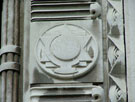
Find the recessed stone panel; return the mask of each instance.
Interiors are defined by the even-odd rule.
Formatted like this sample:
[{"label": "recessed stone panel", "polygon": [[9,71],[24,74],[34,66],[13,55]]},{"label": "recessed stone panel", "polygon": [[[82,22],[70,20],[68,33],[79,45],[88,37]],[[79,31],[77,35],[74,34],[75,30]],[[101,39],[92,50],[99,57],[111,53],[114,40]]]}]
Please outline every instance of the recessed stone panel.
[{"label": "recessed stone panel", "polygon": [[[52,79],[54,83],[77,82],[102,82],[103,80],[103,70],[102,63],[103,65],[102,52],[102,38],[101,25],[101,21],[102,20],[98,19],[93,22],[93,20],[69,21],[60,21],[50,22],[52,21],[44,22],[33,22],[31,23],[30,46],[31,53],[30,60],[30,68],[31,74],[30,78],[32,83],[36,83],[35,77],[41,77],[35,74],[34,75],[35,70],[39,70],[37,71],[50,79]],[[37,82],[43,83],[48,83],[47,81],[45,82],[42,79],[41,82],[39,81]]]}]

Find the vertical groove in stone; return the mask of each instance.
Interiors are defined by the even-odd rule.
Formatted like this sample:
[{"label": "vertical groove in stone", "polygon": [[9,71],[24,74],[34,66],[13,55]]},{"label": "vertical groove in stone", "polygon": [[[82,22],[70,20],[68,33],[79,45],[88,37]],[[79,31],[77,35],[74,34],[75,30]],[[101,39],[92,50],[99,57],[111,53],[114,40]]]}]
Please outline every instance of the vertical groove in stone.
[{"label": "vertical groove in stone", "polygon": [[8,7],[8,0],[3,0],[3,5],[2,18],[2,28],[1,41],[1,47],[5,46],[6,45],[6,41],[7,29],[7,25],[8,21],[7,23],[8,10],[7,5]]},{"label": "vertical groove in stone", "polygon": [[13,90],[12,92],[13,86],[13,71],[7,71],[7,77],[6,90],[6,102],[13,102],[12,99],[12,94]]},{"label": "vertical groove in stone", "polygon": [[[19,45],[19,1],[17,0],[15,0],[15,6],[14,10],[15,14],[14,25],[14,43],[15,45]],[[17,28],[17,29],[16,30],[16,28]]]},{"label": "vertical groove in stone", "polygon": [[18,76],[19,78],[18,72],[14,72],[14,76],[12,77],[14,77],[13,86],[13,102],[18,102]]},{"label": "vertical groove in stone", "polygon": [[104,86],[105,98],[105,102],[110,102],[109,99],[109,95],[108,97],[109,92],[108,88],[109,90],[109,79],[108,72],[109,74],[108,63],[108,59],[107,61],[108,57],[107,52],[108,45],[107,30],[107,22],[106,18],[107,14],[106,16],[107,12],[107,0],[102,0],[102,28],[103,34],[102,32],[103,36],[103,39],[102,37],[103,41],[103,58],[104,66],[103,64],[104,68]]},{"label": "vertical groove in stone", "polygon": [[14,6],[14,0],[9,0],[8,7],[8,26],[7,39],[7,44],[11,44],[12,46],[13,43],[14,38],[13,40],[14,27],[14,14],[15,16],[14,12],[14,8],[15,4]]},{"label": "vertical groove in stone", "polygon": [[[17,0],[15,0],[15,8],[14,9],[15,13],[14,26],[14,44],[18,46],[19,46],[19,1]],[[14,77],[13,86],[13,102],[18,102],[18,95],[17,97],[18,93],[19,79],[18,80],[19,75],[18,72],[14,72],[14,76],[12,77]],[[14,55],[14,60],[15,62],[19,62],[19,56],[18,55]]]},{"label": "vertical groove in stone", "polygon": [[[6,40],[7,36],[7,27],[8,21],[7,23],[8,11],[8,7],[7,9],[8,5],[8,0],[3,0],[3,5],[2,20],[2,27],[1,42],[1,47],[4,47],[6,44],[7,38]],[[1,74],[1,89],[2,87],[1,94],[1,102],[6,102],[6,73],[4,70]],[[1,64],[5,62],[6,62],[6,54],[3,54],[1,58]]]},{"label": "vertical groove in stone", "polygon": [[2,72],[1,76],[2,74],[1,83],[2,87],[1,85],[2,88],[1,97],[1,102],[6,102],[6,72],[4,72],[6,71]]},{"label": "vertical groove in stone", "polygon": [[[9,0],[8,7],[8,25],[7,40],[7,44],[10,45],[10,44],[13,45],[14,44],[13,42],[14,38],[13,40],[14,36],[13,38],[14,30],[14,17],[15,13],[14,15],[14,9],[15,5],[14,4],[14,0]],[[7,97],[6,102],[13,102],[13,98],[12,100],[13,96],[12,98],[13,94],[13,71],[7,71],[7,86],[6,95],[8,98]],[[13,61],[13,53],[8,53],[7,56],[7,61]]]}]

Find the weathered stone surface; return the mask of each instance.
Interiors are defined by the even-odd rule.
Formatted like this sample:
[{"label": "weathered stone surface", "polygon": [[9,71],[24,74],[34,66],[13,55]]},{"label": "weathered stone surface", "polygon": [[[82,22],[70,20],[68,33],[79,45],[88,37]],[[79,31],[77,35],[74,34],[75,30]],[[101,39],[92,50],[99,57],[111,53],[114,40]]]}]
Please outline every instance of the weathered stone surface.
[{"label": "weathered stone surface", "polygon": [[108,5],[109,7],[107,17],[109,29],[108,30],[108,44],[109,48],[108,49],[108,57],[110,66],[109,71],[110,84],[109,97],[111,102],[120,102],[118,101],[126,102],[126,76],[125,57],[125,52],[124,37],[123,24],[123,20],[122,1],[120,0],[118,1],[108,0]]},{"label": "weathered stone surface", "polygon": [[[86,81],[84,79],[84,82],[91,82],[93,81],[98,82],[102,82],[103,80],[103,73],[102,61],[103,61],[101,53],[102,51],[101,46],[99,46],[99,42],[97,40],[98,38],[101,44],[102,42],[101,31],[100,27],[101,25],[100,20],[97,20],[97,26],[99,26],[99,28],[94,28],[98,30],[96,31],[92,30],[95,26],[95,24],[91,22],[93,21],[92,20],[86,21],[60,21],[56,23],[51,22],[42,22],[42,24],[38,22],[35,23],[35,22],[31,24],[31,41],[30,44],[36,46],[31,46],[31,50],[34,52],[30,51],[30,57],[30,70],[32,71],[35,65],[42,73],[50,75],[49,76],[49,77],[55,80],[55,78],[59,79],[70,79],[70,81],[73,81],[73,79],[86,74],[91,74],[89,71],[94,70],[98,73],[93,73],[97,80],[93,80],[93,77]],[[82,27],[83,25],[78,24],[81,22],[84,23],[89,22],[88,27],[86,28]],[[33,31],[32,29],[39,29],[42,28],[40,32],[39,30]],[[31,78],[33,79],[35,75],[34,74]],[[91,27],[91,31],[90,33],[89,27]],[[44,26],[47,25],[49,26]],[[41,32],[40,34],[38,33]]]},{"label": "weathered stone surface", "polygon": [[128,102],[134,102],[135,100],[134,92],[135,90],[135,70],[134,63],[135,65],[134,61],[135,55],[134,50],[135,52],[135,45],[134,47],[135,41],[135,35],[134,37],[135,33],[135,28],[134,30],[135,22],[135,17],[134,19],[135,13],[134,14],[135,6],[135,1],[133,0],[124,0],[124,6],[125,22],[125,32],[126,48],[126,55],[127,71],[127,86],[128,92],[127,90],[128,96]]},{"label": "weathered stone surface", "polygon": [[[127,102],[127,98],[130,102],[134,102],[133,90],[134,86],[134,63],[133,59],[134,55],[134,47],[130,46],[134,43],[133,29],[132,25],[134,25],[133,13],[133,2],[118,0],[24,0],[24,5],[22,0],[4,0],[3,3],[1,45],[0,54],[1,60],[0,71],[1,75],[0,80],[1,91],[0,102],[22,102],[22,97],[24,102],[94,102]],[[19,42],[20,38],[24,40],[20,43]],[[20,89],[18,88],[20,82]],[[21,53],[22,53],[22,57],[20,57]],[[20,70],[19,62],[21,66]],[[127,63],[127,69],[125,68]],[[21,9],[19,13],[19,8]],[[22,47],[22,52],[20,50]]]},{"label": "weathered stone surface", "polygon": [[104,100],[104,92],[102,88],[98,86],[94,86],[89,84],[50,84],[46,85],[43,84],[39,86],[34,86],[30,89],[31,93],[31,102],[45,102],[43,101],[52,102],[64,102],[62,101],[67,102],[69,101],[74,102],[103,102]]}]

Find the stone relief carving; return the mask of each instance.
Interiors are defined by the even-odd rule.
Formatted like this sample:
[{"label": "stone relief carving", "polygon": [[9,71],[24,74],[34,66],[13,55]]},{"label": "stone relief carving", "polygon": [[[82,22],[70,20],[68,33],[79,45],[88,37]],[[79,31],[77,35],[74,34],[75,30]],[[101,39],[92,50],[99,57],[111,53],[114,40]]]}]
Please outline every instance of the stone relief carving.
[{"label": "stone relief carving", "polygon": [[[62,1],[56,2],[58,1],[45,1],[41,2],[38,0],[33,0],[31,3],[31,10],[30,15],[31,13],[30,30],[30,49],[29,54],[30,52],[29,67],[30,67],[29,71],[31,71],[30,76],[30,82],[31,84],[42,83],[50,83],[50,79],[52,84],[53,83],[57,83],[82,82],[88,82],[92,83],[97,82],[102,83],[103,81],[103,57],[102,52],[103,54],[102,47],[102,21],[100,18],[101,8],[99,4],[93,1],[94,2],[88,1],[67,1],[69,2]],[[40,18],[41,15],[45,18],[41,20],[32,20],[32,17],[36,17],[35,16]],[[71,15],[74,16],[75,14],[75,19],[63,19],[63,16],[68,17]],[[79,16],[83,16],[82,15],[80,15],[85,13],[85,19],[78,18],[75,11],[77,11]],[[89,16],[94,16],[97,18],[95,19],[87,18],[87,14]],[[90,12],[91,10],[95,11],[95,14],[91,14]],[[52,13],[54,14],[54,12],[58,12],[58,15],[51,15]],[[47,11],[48,12],[49,16],[45,16]],[[44,19],[47,17],[52,18],[50,19]],[[54,19],[55,17],[57,18],[59,15],[59,19]],[[85,10],[86,8],[86,12],[82,12]],[[45,11],[43,12],[41,13],[41,11]],[[61,5],[61,7],[58,6]],[[78,6],[77,8],[75,7]]]},{"label": "stone relief carving", "polygon": [[94,100],[91,102],[104,102],[104,89],[98,86],[97,88],[93,88],[92,91],[92,96]]},{"label": "stone relief carving", "polygon": [[90,5],[90,14],[92,14],[91,18],[94,19],[95,19],[101,15],[101,7],[97,2],[95,3]]},{"label": "stone relief carving", "polygon": [[[32,22],[41,21],[46,21],[50,20],[48,21],[56,20],[54,21],[65,20],[78,20],[95,19],[99,17],[100,15],[101,17],[101,7],[99,3],[95,2],[91,2],[91,0],[83,1],[79,1],[73,0],[68,2],[64,1],[56,2],[57,1],[51,2],[42,1],[42,2],[38,0],[37,1],[33,0],[31,2],[31,20]],[[42,5],[43,4],[45,5]]]},{"label": "stone relief carving", "polygon": [[114,85],[110,87],[109,93],[109,97],[111,102],[126,102],[126,95],[122,90],[118,89],[116,85]]},{"label": "stone relief carving", "polygon": [[17,94],[19,91],[20,73],[20,56],[21,54],[20,41],[19,41],[21,33],[20,35],[19,23],[20,19],[19,13],[20,3],[20,1],[18,0],[2,0],[1,3],[2,3],[1,8],[2,17],[1,24],[1,30],[0,37],[1,41],[0,46],[0,102],[18,102],[19,100],[19,94]]},{"label": "stone relief carving", "polygon": [[[35,50],[35,55],[37,62],[42,70],[47,73],[55,77],[63,78],[64,79],[68,79],[78,77],[83,75],[92,70],[97,61],[99,52],[97,42],[93,34],[81,27],[71,24],[62,24],[53,27],[45,31],[42,36],[38,39],[37,44]],[[19,82],[17,78],[19,77],[19,59],[20,51],[17,50],[19,45],[19,41],[18,40],[19,36],[19,32],[17,28],[19,27],[18,19],[19,15],[19,2],[16,0],[4,0],[4,6],[3,4],[4,10],[3,14],[4,16],[3,21],[9,23],[5,24],[8,26],[3,26],[3,31],[8,28],[5,27],[11,28],[6,31],[6,35],[2,36],[2,47],[0,55],[2,56],[2,63],[0,72],[2,73],[2,100],[8,102],[18,100],[18,94],[16,94],[18,90],[18,86]],[[124,45],[123,28],[123,24],[122,7],[121,0],[108,0],[109,7],[107,16],[109,28],[108,33],[108,44],[109,42],[108,53],[109,72],[110,86],[109,93],[109,97],[111,102],[126,102],[126,93],[125,70],[125,62],[124,57],[125,59]],[[80,85],[77,84],[68,86],[68,84],[58,85],[53,83],[54,86],[49,85],[49,87],[36,84],[36,87],[30,87],[30,94],[27,96],[31,95],[31,102],[38,102],[47,101],[51,99],[55,100],[56,96],[64,98],[63,95],[68,96],[68,100],[63,100],[68,102],[70,98],[74,98],[69,96],[78,96],[81,94],[84,98],[78,100],[79,96],[74,100],[79,101],[104,102],[104,94],[103,89],[99,86],[90,86]],[[87,5],[91,4],[90,9],[85,9],[83,12],[86,10],[94,15],[86,17],[84,18],[87,19],[91,17],[94,19],[99,16],[101,12],[101,8],[97,2],[92,4],[88,2]],[[78,19],[85,19],[79,16]],[[9,45],[12,45],[12,48],[8,48]],[[70,21],[70,16],[66,18]],[[54,19],[50,16],[49,20]],[[26,84],[30,85],[28,81]],[[10,16],[13,16],[10,20]],[[74,89],[78,89],[75,92]],[[39,1],[37,0],[31,0],[34,1]],[[42,11],[39,10],[38,13]],[[56,20],[58,20],[56,16]],[[91,83],[87,83],[90,85]],[[29,6],[31,5],[26,5]],[[48,18],[43,18],[46,19]],[[48,97],[50,98],[45,98]]]},{"label": "stone relief carving", "polygon": [[55,100],[54,99],[60,102],[70,102],[68,101],[79,102],[87,101],[94,102],[104,102],[104,91],[102,87],[98,86],[96,86],[88,84],[67,84],[66,86],[61,84],[57,84],[59,85],[42,85],[42,87],[34,87],[30,89],[31,95],[30,93],[31,101],[31,102],[35,102],[50,101],[50,102]]},{"label": "stone relief carving", "polygon": [[81,27],[71,24],[62,24],[53,27],[44,32],[44,33],[39,39],[36,46],[36,53],[35,53],[37,61],[40,66],[42,70],[53,76],[60,78],[71,78],[79,76],[84,74],[91,70],[95,64],[98,57],[98,46],[96,41],[94,37],[90,32],[86,30]]},{"label": "stone relief carving", "polygon": [[108,0],[108,12],[107,16],[108,24],[108,41],[109,45],[108,52],[108,62],[110,66],[109,71],[110,85],[109,96],[111,102],[126,102],[126,89],[125,72],[125,59],[124,44],[124,40],[123,23],[122,5],[122,1],[120,0],[116,1],[112,0]]}]

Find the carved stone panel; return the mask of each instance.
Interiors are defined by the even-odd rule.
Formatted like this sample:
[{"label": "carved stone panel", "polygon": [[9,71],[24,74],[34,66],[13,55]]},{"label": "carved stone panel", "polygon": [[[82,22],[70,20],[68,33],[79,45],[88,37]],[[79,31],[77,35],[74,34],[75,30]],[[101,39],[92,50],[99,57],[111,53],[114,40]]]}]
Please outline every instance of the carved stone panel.
[{"label": "carved stone panel", "polygon": [[[129,102],[134,102],[134,97],[132,87],[134,88],[134,70],[134,50],[135,48],[131,46],[134,42],[133,33],[134,32],[132,28],[134,19],[131,17],[133,11],[132,6],[134,6],[130,0],[60,0],[2,0],[3,3],[2,8],[2,26],[0,50],[0,95],[0,102]],[[128,20],[129,16],[132,20]],[[128,3],[126,5],[122,2]],[[129,14],[126,15],[127,10]],[[127,76],[125,75],[127,70]]]},{"label": "carved stone panel", "polygon": [[[101,16],[101,7],[98,2],[84,1],[62,2],[64,1],[57,2],[53,1],[51,2],[47,2],[43,1],[43,2],[35,0],[31,2],[31,11],[30,34],[30,56],[29,63],[30,79],[31,84],[38,83],[58,83],[81,82],[97,82],[99,83],[103,82],[103,72],[102,37],[102,20],[97,16]],[[78,15],[75,13],[78,12]]]},{"label": "carved stone panel", "polygon": [[[46,77],[51,78],[51,80],[60,80],[55,82],[58,82],[67,79],[71,81],[92,82],[102,82],[103,80],[103,69],[102,64],[103,60],[101,55],[102,51],[101,44],[99,47],[99,43],[103,44],[102,43],[101,24],[100,19],[97,19],[94,23],[92,20],[76,21],[67,21],[47,22],[41,22],[43,23],[36,22],[32,22],[31,25],[31,29],[35,29],[33,30],[35,31],[31,30],[31,39],[33,40],[30,40],[31,48],[30,67],[32,72],[31,77],[31,81],[33,82],[37,82],[34,78],[39,77],[41,77],[36,75],[34,70],[38,70],[38,72],[43,74]],[[95,24],[99,27],[95,28],[94,29]],[[89,76],[90,77],[89,80],[87,80]],[[41,83],[42,81],[37,80]],[[85,78],[82,80],[83,76]],[[96,29],[97,31],[93,30]],[[94,73],[96,72],[97,74]]]},{"label": "carved stone panel", "polygon": [[108,42],[109,44],[108,49],[108,53],[109,75],[109,87],[110,85],[109,93],[109,97],[111,102],[127,102],[126,99],[126,80],[125,57],[125,51],[124,38],[124,34],[123,27],[124,29],[123,23],[123,19],[122,4],[122,0],[115,1],[113,0],[108,0],[108,11],[107,15],[108,27]]},{"label": "carved stone panel", "polygon": [[80,85],[72,84],[66,84],[68,85],[60,84],[51,84],[47,85],[45,84],[44,86],[44,84],[40,86],[33,86],[30,91],[31,102],[64,102],[62,101],[66,102],[70,102],[68,101],[73,102],[104,102],[104,91],[102,87],[89,84],[78,84]]},{"label": "carved stone panel", "polygon": [[61,24],[53,27],[44,32],[43,35],[41,35],[37,43],[35,50],[36,50],[35,55],[38,63],[41,69],[52,76],[64,79],[68,79],[78,77],[87,73],[88,73],[88,71],[92,70],[94,65],[95,65],[98,57],[98,47],[97,42],[92,34],[88,31],[79,26],[78,26],[71,24]]},{"label": "carved stone panel", "polygon": [[42,0],[32,0],[31,5],[31,15],[29,41],[29,62],[28,67],[29,76],[28,74],[29,83],[25,86],[29,89],[25,93],[24,101],[37,102],[70,102],[68,101],[75,102],[104,102],[104,90],[101,86],[103,85],[103,64],[102,33],[102,19],[98,16],[101,16],[101,5],[97,2],[91,2],[91,0],[87,1],[61,1],[57,2],[52,0],[51,2]]},{"label": "carved stone panel", "polygon": [[[108,102],[110,99],[110,102],[117,102],[121,101],[126,102],[126,97],[125,68],[125,64],[124,57],[125,59],[124,45],[123,26],[122,5],[117,9],[118,4],[123,4],[118,1],[110,0],[105,1],[108,7],[105,16],[103,13],[105,12],[103,8],[104,4],[101,4],[102,0],[64,0],[32,0],[29,4],[32,8],[28,8],[29,14],[29,22],[30,30],[28,35],[29,39],[28,46],[28,69],[24,69],[30,73],[25,77],[29,79],[29,82],[25,84],[27,84],[24,89],[26,94],[24,99],[31,102],[66,102],[70,101],[77,102]],[[104,30],[107,32],[104,34]]]}]

